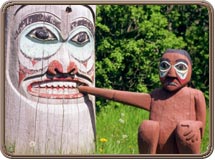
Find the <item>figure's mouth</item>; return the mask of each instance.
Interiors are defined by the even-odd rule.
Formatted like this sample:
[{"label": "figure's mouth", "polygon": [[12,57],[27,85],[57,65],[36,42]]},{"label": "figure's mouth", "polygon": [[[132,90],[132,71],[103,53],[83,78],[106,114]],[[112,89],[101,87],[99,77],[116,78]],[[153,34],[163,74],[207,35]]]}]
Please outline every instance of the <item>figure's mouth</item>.
[{"label": "figure's mouth", "polygon": [[77,88],[78,86],[83,85],[88,85],[86,84],[78,81],[70,80],[46,80],[48,81],[44,81],[34,82],[29,85],[28,85],[27,89],[28,93],[34,96],[45,98],[58,99],[74,99],[78,98],[83,97],[83,94],[79,92],[79,91]]},{"label": "figure's mouth", "polygon": [[173,82],[168,82],[167,85],[172,86],[178,86],[177,83]]},{"label": "figure's mouth", "polygon": [[165,81],[165,86],[172,86],[177,87],[178,86],[178,82],[177,78],[171,77],[167,77]]}]

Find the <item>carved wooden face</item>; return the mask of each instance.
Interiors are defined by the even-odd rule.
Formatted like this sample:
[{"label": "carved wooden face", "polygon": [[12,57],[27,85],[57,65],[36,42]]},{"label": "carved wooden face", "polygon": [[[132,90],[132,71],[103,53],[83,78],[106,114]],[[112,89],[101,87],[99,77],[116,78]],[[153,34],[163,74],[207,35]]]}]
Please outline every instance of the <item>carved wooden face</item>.
[{"label": "carved wooden face", "polygon": [[190,81],[192,72],[192,67],[190,62],[188,58],[184,55],[177,53],[167,53],[162,56],[159,66],[159,73],[161,82],[164,88],[169,91],[175,91],[187,85],[188,82]]},{"label": "carved wooden face", "polygon": [[94,21],[92,13],[89,8],[82,6],[63,6],[48,5],[46,6],[25,6],[18,11],[15,16],[17,26],[15,26],[15,36],[17,43],[18,65],[18,86],[17,86],[21,93],[28,97],[39,97],[47,102],[45,99],[55,99],[55,103],[59,99],[77,99],[84,96],[78,91],[77,86],[82,85],[92,86],[94,83],[94,65],[95,61],[94,52]]}]

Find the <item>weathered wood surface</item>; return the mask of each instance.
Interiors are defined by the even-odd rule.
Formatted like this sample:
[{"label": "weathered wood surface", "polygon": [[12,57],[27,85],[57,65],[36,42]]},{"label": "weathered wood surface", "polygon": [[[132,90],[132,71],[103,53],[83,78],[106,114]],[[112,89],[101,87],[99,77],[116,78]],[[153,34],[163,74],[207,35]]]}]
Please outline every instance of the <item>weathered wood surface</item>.
[{"label": "weathered wood surface", "polygon": [[[40,154],[49,155],[88,154],[93,152],[95,148],[95,110],[94,97],[88,96],[77,98],[60,98],[60,91],[51,91],[57,95],[54,99],[47,93],[48,97],[42,97],[42,92],[40,96],[30,95],[24,84],[29,80],[23,79],[29,76],[35,75],[35,73],[31,74],[31,70],[45,74],[47,70],[51,70],[50,63],[57,60],[62,67],[56,68],[63,72],[70,67],[66,65],[75,64],[77,72],[86,72],[85,75],[91,78],[89,85],[94,86],[94,65],[95,61],[94,44],[94,30],[94,21],[91,10],[84,6],[68,6],[73,10],[69,14],[66,6],[41,5],[37,6],[32,5],[23,7],[17,6],[12,6],[8,8],[7,17],[7,26],[6,33],[7,37],[6,48],[6,65],[5,94],[5,143],[8,153],[16,155],[42,155]],[[58,32],[63,39],[69,39],[70,34],[82,32],[82,28],[88,35],[89,41],[86,48],[73,46],[67,49],[62,40],[58,50],[49,58],[43,59],[43,57],[36,59],[36,64],[32,63],[36,55],[33,52],[33,46],[27,49],[28,53],[22,53],[27,51],[21,47],[28,47],[28,40],[22,42],[24,32],[25,28],[34,25],[31,18],[24,20],[27,16],[38,13],[54,15],[61,21]],[[88,24],[80,24],[79,26],[71,27],[74,20],[83,18],[91,22]],[[20,77],[20,72],[23,72],[20,66],[24,66],[28,73],[23,75],[26,77]],[[85,52],[89,52],[90,57],[86,57]],[[19,9],[15,16],[13,16],[18,7]],[[75,56],[70,50],[76,52]],[[39,47],[35,49],[39,53]],[[34,23],[42,21],[41,19]],[[28,56],[34,56],[29,59]],[[49,49],[52,50],[55,46]],[[82,55],[77,57],[77,54]],[[95,10],[95,5],[93,9]],[[93,25],[88,25],[92,23]]]}]

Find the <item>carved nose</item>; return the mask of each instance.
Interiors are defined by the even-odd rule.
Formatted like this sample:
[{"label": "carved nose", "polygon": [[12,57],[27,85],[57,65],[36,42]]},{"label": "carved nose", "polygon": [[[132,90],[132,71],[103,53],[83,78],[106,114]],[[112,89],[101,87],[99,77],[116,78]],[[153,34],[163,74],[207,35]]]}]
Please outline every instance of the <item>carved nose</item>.
[{"label": "carved nose", "polygon": [[175,69],[172,67],[171,67],[167,75],[169,77],[177,77]]},{"label": "carved nose", "polygon": [[64,69],[62,64],[57,60],[52,61],[48,66],[48,68],[47,72],[52,75],[63,74],[69,74],[73,75],[77,73],[78,70],[76,64],[74,62],[70,62],[66,68],[67,69]]}]

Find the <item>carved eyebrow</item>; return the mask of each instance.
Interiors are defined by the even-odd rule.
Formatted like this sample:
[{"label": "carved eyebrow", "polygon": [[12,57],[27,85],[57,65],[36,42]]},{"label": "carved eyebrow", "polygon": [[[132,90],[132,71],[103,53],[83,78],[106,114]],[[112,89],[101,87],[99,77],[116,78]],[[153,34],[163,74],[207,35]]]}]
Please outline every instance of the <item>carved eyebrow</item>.
[{"label": "carved eyebrow", "polygon": [[95,32],[95,31],[93,23],[89,20],[85,18],[81,17],[83,18],[79,18],[75,20],[71,23],[70,24],[70,29],[73,30],[75,28],[79,26],[84,26],[88,28],[94,36]]},{"label": "carved eyebrow", "polygon": [[19,24],[18,29],[17,28],[15,37],[17,37],[25,27],[33,23],[41,21],[42,22],[47,22],[52,24],[58,28],[59,29],[60,29],[60,25],[61,23],[58,17],[56,17],[53,15],[49,13],[45,12],[36,12],[38,13],[34,13],[30,15],[29,15],[22,20]]},{"label": "carved eyebrow", "polygon": [[178,63],[176,62],[183,62],[187,64],[188,66],[188,62],[184,59],[178,59],[174,62]]},{"label": "carved eyebrow", "polygon": [[160,61],[161,63],[161,61],[165,61],[169,62],[171,61],[167,58],[161,58]]}]

